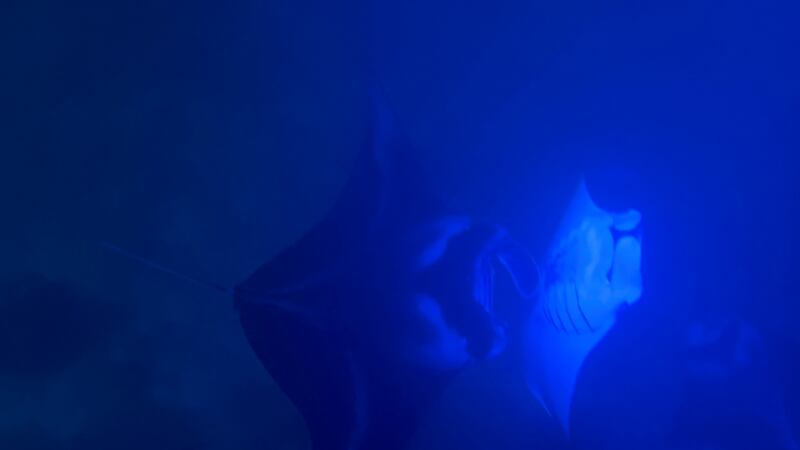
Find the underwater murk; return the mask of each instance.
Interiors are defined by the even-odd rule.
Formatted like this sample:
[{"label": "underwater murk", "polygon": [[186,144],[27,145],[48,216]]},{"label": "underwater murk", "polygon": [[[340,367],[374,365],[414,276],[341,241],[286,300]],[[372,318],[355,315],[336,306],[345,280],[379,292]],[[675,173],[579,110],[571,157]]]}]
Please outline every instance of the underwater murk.
[{"label": "underwater murk", "polygon": [[291,2],[258,0],[228,4],[143,1],[58,3],[14,0],[3,4],[0,158],[3,209],[0,277],[0,450],[166,449],[463,450],[800,450],[800,306],[796,292],[800,191],[797,181],[800,113],[799,6],[790,2],[491,2]]}]

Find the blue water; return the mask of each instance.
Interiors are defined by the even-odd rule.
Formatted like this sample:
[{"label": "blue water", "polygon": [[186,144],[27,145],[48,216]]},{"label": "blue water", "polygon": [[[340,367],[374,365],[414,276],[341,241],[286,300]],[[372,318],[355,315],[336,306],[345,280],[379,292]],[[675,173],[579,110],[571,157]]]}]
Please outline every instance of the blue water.
[{"label": "blue water", "polygon": [[[426,173],[452,208],[505,225],[536,257],[543,258],[579,176],[587,176],[600,206],[609,209],[638,208],[643,216],[643,295],[588,358],[577,383],[570,441],[527,391],[511,363],[501,360],[469,369],[449,387],[410,442],[414,449],[723,449],[782,448],[777,416],[784,417],[790,434],[800,435],[800,389],[794,382],[800,344],[796,259],[798,251],[800,72],[797,4],[787,1],[741,2],[426,2],[247,2],[233,3],[137,1],[73,3],[6,1],[0,14],[1,43],[0,220],[0,445],[1,449],[310,449],[308,433],[296,410],[259,364],[245,340],[229,298],[109,254],[93,243],[106,240],[215,285],[232,286],[303,233],[332,205],[346,179],[366,133],[369,80],[379,80]],[[758,339],[738,341],[741,321],[757,331]],[[735,337],[702,339],[724,329]],[[787,405],[779,415],[774,397]]]}]

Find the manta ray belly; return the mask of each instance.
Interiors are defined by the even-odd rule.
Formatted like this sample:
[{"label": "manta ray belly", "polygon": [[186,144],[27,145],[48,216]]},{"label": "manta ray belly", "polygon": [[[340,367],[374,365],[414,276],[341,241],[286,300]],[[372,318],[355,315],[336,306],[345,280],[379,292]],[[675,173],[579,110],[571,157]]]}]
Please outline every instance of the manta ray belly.
[{"label": "manta ray belly", "polygon": [[585,184],[581,182],[559,230],[549,256],[546,274],[540,288],[540,298],[524,333],[524,353],[527,383],[531,392],[544,407],[558,419],[565,431],[569,432],[569,419],[576,381],[586,358],[613,326],[617,312],[621,306],[639,301],[642,289],[640,268],[641,254],[641,241],[632,235],[626,235],[614,240],[614,234],[630,232],[639,226],[640,214],[633,210],[623,214],[611,214],[597,207],[590,197]]}]

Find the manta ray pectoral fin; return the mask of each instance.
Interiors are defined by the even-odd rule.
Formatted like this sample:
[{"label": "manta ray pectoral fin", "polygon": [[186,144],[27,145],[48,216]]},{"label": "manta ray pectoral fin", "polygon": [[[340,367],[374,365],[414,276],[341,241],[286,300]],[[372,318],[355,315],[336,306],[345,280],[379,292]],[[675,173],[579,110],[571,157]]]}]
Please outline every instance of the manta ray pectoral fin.
[{"label": "manta ray pectoral fin", "polygon": [[408,233],[413,226],[442,215],[444,208],[426,183],[422,169],[415,163],[406,138],[396,126],[396,121],[381,90],[373,87],[370,97],[371,120],[363,146],[356,156],[351,173],[333,206],[324,217],[297,240],[266,262],[238,286],[238,292],[247,294],[237,297],[243,300],[262,298],[285,299],[304,296],[303,292],[333,282],[353,266],[360,264],[363,253],[380,244],[380,240],[395,239]]},{"label": "manta ray pectoral fin", "polygon": [[[418,322],[413,320],[414,314],[436,319],[435,305],[423,304],[421,314],[413,300],[420,266],[435,265],[451,250],[448,239],[437,240],[424,234],[410,246],[408,238],[421,226],[450,216],[425,180],[424,171],[415,163],[405,137],[398,133],[382,95],[372,96],[373,119],[362,151],[357,157],[353,172],[332,210],[302,237],[252,273],[236,290],[242,326],[253,350],[306,420],[316,450],[397,450],[404,447],[422,415],[462,362],[457,358],[441,367],[415,363],[407,354],[415,351],[424,359]],[[445,236],[459,233],[458,221],[441,225]],[[441,289],[469,284],[458,279],[441,279]],[[446,350],[457,353],[458,342],[446,341]],[[414,253],[421,248],[430,251],[426,254]]]}]

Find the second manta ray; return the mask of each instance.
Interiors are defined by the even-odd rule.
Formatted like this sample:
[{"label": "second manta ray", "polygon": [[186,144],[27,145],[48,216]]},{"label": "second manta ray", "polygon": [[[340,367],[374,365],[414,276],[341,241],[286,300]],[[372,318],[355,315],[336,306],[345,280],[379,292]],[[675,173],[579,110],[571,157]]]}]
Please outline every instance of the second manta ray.
[{"label": "second manta ray", "polygon": [[506,338],[504,320],[493,307],[493,279],[495,268],[504,268],[510,274],[522,299],[531,299],[537,287],[537,269],[532,259],[499,227],[449,213],[424,180],[411,159],[404,141],[393,129],[389,113],[377,107],[369,142],[359,156],[353,173],[335,207],[301,239],[264,264],[235,289],[235,300],[246,336],[260,361],[305,418],[315,450],[388,450],[404,448],[422,416],[453,376],[470,362],[495,356],[503,349]]}]

